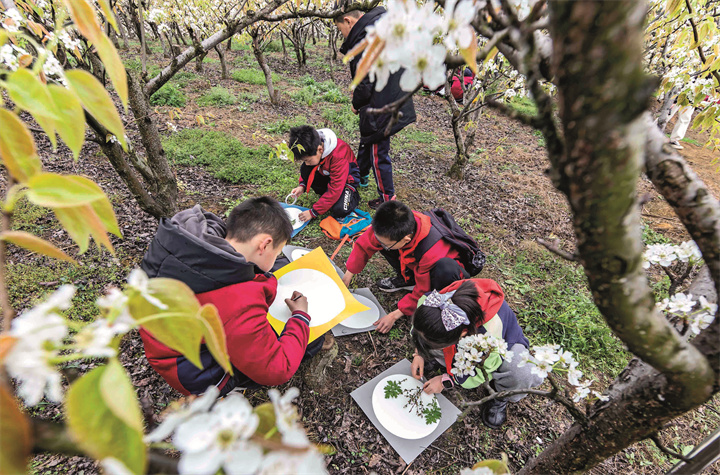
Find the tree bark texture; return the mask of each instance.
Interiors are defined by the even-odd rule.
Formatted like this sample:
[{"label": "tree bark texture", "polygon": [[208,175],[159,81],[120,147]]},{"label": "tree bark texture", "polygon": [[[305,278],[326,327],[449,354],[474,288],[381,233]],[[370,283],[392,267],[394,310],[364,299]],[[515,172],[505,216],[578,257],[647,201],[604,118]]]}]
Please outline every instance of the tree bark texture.
[{"label": "tree bark texture", "polygon": [[261,48],[259,35],[257,31],[251,31],[250,33],[252,40],[252,45],[253,53],[264,74],[268,91],[270,102],[274,105],[276,105],[278,101],[279,92],[274,89],[272,78],[272,73],[265,59],[262,48]]},{"label": "tree bark texture", "polygon": [[571,206],[580,262],[584,267],[595,302],[611,329],[644,363],[637,361],[624,370],[609,390],[610,402],[596,404],[591,410],[587,426],[575,424],[539,456],[528,463],[521,473],[569,473],[585,471],[626,447],[653,434],[667,422],[707,401],[717,389],[715,373],[704,353],[682,338],[655,308],[653,296],[641,264],[643,247],[636,185],[641,169],[648,128],[643,114],[655,85],[642,69],[642,37],[646,6],[644,2],[563,2],[550,2],[550,19],[553,44],[553,58],[559,97],[559,114],[563,126],[564,148],[562,153],[552,157],[555,184],[567,197]]},{"label": "tree bark texture", "polygon": [[225,52],[221,45],[215,46],[215,50],[218,54],[221,66],[221,79],[226,80],[224,79],[229,79],[229,75],[226,60]]}]

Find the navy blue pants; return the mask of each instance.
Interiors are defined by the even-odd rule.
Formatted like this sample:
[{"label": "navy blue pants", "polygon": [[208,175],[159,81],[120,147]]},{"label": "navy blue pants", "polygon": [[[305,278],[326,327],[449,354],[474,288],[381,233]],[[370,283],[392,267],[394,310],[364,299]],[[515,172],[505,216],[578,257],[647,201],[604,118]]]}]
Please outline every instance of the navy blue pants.
[{"label": "navy blue pants", "polygon": [[331,216],[337,219],[341,219],[345,217],[355,210],[359,204],[360,200],[359,192],[354,188],[347,184],[339,200],[333,205],[329,211]]},{"label": "navy blue pants", "polygon": [[[430,271],[431,285],[431,290],[441,290],[458,280],[462,280],[471,278],[462,266],[454,259],[446,257],[439,259]],[[398,276],[402,276],[400,263],[399,252],[393,250],[389,251],[381,249],[381,253],[396,272]],[[415,278],[408,269],[407,273],[409,278],[406,282],[414,284]]]},{"label": "navy blue pants", "polygon": [[384,201],[390,201],[395,195],[392,171],[392,163],[389,155],[390,149],[390,137],[375,144],[360,144],[357,156],[357,160],[361,176],[368,176],[371,167],[374,173],[379,197]]}]

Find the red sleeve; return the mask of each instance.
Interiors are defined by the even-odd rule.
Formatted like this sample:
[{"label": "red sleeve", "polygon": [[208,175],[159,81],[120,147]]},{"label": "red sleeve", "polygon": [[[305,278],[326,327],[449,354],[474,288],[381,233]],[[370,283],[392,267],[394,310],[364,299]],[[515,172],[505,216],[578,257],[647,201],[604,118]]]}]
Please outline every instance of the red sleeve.
[{"label": "red sleeve", "polygon": [[417,302],[423,295],[431,290],[431,282],[430,271],[432,267],[418,266],[415,272],[415,285],[411,293],[404,296],[398,303],[398,309],[401,310],[404,315],[411,316],[417,308]]},{"label": "red sleeve", "polygon": [[371,257],[382,248],[376,238],[371,225],[357,240],[354,245],[346,264],[346,269],[353,274],[357,274],[362,271]]},{"label": "red sleeve", "polygon": [[347,155],[339,156],[334,151],[331,155],[329,164],[330,180],[327,190],[312,207],[313,214],[318,217],[328,211],[341,197],[345,187],[349,173],[349,161]]},{"label": "red sleeve", "polygon": [[250,296],[249,291],[245,296],[242,314],[230,319],[225,324],[226,338],[231,364],[258,384],[273,386],[285,383],[295,374],[305,353],[309,338],[309,316],[301,312],[297,312],[290,318],[279,338],[267,319],[268,305],[265,299]]}]

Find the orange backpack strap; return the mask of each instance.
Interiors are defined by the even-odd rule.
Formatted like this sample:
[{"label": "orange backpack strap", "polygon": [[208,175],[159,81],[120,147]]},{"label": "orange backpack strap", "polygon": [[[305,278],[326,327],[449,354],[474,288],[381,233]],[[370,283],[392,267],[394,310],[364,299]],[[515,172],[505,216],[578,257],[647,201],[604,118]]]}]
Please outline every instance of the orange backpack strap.
[{"label": "orange backpack strap", "polygon": [[339,245],[338,245],[330,258],[331,261],[334,260],[334,259],[342,247],[349,238],[348,234],[347,236],[346,234],[342,239]]},{"label": "orange backpack strap", "polygon": [[337,221],[336,219],[329,215],[320,222],[320,227],[326,236],[332,239],[341,240],[340,235],[342,227],[342,224]]}]

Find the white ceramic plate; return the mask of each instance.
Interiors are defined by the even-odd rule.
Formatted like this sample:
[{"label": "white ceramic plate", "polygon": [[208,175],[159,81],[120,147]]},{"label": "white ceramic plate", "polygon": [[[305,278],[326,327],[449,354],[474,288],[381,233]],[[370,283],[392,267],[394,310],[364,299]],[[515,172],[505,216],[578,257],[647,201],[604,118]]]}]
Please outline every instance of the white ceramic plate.
[{"label": "white ceramic plate", "polygon": [[302,211],[297,208],[284,208],[290,220],[293,225],[294,230],[299,228],[305,223],[299,220],[299,216]]},{"label": "white ceramic plate", "polygon": [[375,303],[368,298],[357,294],[352,295],[362,304],[370,308],[369,309],[355,314],[346,319],[341,322],[342,325],[348,328],[357,329],[365,328],[371,326],[374,322],[378,320],[380,312]]},{"label": "white ceramic plate", "polygon": [[294,249],[291,254],[291,260],[294,261],[311,252],[310,250],[300,249]]},{"label": "white ceramic plate", "polygon": [[[376,385],[372,395],[372,406],[379,423],[397,437],[414,440],[423,438],[431,434],[439,424],[439,420],[431,424],[426,424],[424,417],[418,416],[413,410],[403,407],[408,400],[403,393],[394,399],[386,399],[384,389],[389,380],[397,381],[403,390],[421,387],[425,384],[408,375],[394,374],[383,379]],[[421,396],[422,403],[427,407],[436,397],[423,392]]]},{"label": "white ceramic plate", "polygon": [[320,326],[330,321],[345,309],[345,301],[341,290],[338,286],[329,276],[315,269],[296,269],[280,277],[278,281],[277,295],[269,309],[269,313],[278,320],[285,322],[289,320],[291,314],[284,300],[291,297],[294,291],[299,291],[308,298],[308,312],[311,317],[310,327]]}]

